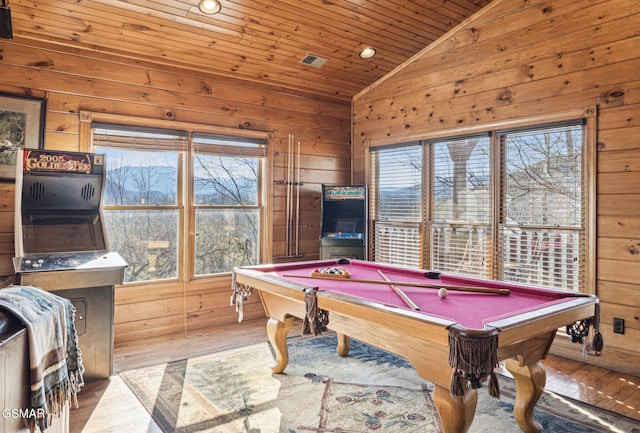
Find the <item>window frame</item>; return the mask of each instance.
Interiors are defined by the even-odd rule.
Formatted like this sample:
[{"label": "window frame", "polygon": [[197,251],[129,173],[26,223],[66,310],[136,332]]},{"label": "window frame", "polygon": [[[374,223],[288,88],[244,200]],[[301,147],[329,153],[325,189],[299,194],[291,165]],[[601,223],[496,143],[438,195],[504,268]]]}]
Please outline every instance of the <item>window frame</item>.
[{"label": "window frame", "polygon": [[[453,232],[459,229],[471,231],[484,228],[487,233],[493,234],[493,209],[488,209],[488,216],[486,221],[481,221],[476,217],[474,222],[466,219],[456,221],[454,217],[443,219],[436,218],[437,207],[435,194],[436,190],[436,183],[434,179],[436,172],[436,152],[435,147],[454,142],[464,142],[468,140],[485,140],[488,147],[489,166],[487,170],[489,192],[493,191],[495,179],[492,169],[493,154],[492,152],[494,144],[490,134],[483,133],[460,136],[441,138],[430,140],[423,140],[423,146],[425,157],[429,162],[427,169],[427,175],[429,183],[429,188],[426,192],[425,205],[427,209],[425,219],[426,228],[425,233],[426,239],[424,243],[428,246],[429,253],[426,257],[425,266],[433,267],[431,258],[433,255],[435,246],[432,234],[437,227],[448,228]],[[491,264],[485,266],[486,271],[479,274],[470,272],[469,276],[482,277],[493,276]],[[467,244],[463,250],[463,258],[467,256],[469,245]],[[476,265],[470,262],[471,269]]]},{"label": "window frame", "polygon": [[[596,169],[597,107],[591,106],[582,109],[571,110],[544,115],[521,118],[487,124],[421,134],[417,133],[406,137],[402,143],[373,143],[369,139],[368,144],[369,157],[366,162],[365,174],[370,183],[375,184],[372,153],[399,146],[403,143],[411,143],[417,140],[426,143],[483,134],[489,134],[491,138],[492,184],[500,178],[503,167],[493,162],[501,160],[497,143],[496,132],[532,129],[558,124],[583,121],[582,167],[583,171],[582,196],[583,212],[584,256],[582,282],[579,288],[579,292],[591,294],[595,293],[596,242],[595,229],[595,214],[596,192],[595,179]],[[423,196],[424,213],[422,235],[423,255],[421,268],[430,268],[431,245],[430,232],[430,192]],[[500,192],[498,184],[491,190],[493,203],[491,229],[493,234],[490,239],[492,251],[496,251],[500,240],[499,233]],[[432,158],[429,152],[423,150],[423,186],[427,191],[431,191],[431,182]],[[493,279],[499,278],[500,267],[487,263],[487,268]],[[375,260],[374,246],[370,244],[370,257]],[[370,211],[372,217],[371,226],[374,227],[376,214]]]},{"label": "window frame", "polygon": [[[409,235],[414,232],[418,239],[417,252],[418,256],[416,262],[410,264],[403,262],[401,258],[407,256],[407,252],[406,247],[401,253],[399,248],[395,248],[394,252],[396,259],[392,259],[391,253],[386,256],[389,263],[419,267],[424,261],[422,255],[425,250],[423,245],[424,215],[425,208],[423,204],[420,204],[417,218],[399,218],[397,213],[391,216],[380,217],[382,209],[381,202],[382,201],[379,197],[380,187],[377,177],[375,182],[370,182],[369,206],[369,215],[371,215],[369,227],[370,239],[368,247],[369,251],[368,257],[374,257],[375,249],[379,242],[384,242],[384,238],[379,233],[379,229],[387,230],[397,230]],[[417,142],[403,143],[402,145],[385,147],[382,151],[388,150],[393,152],[407,150],[411,152],[416,150],[420,151],[421,174],[420,175],[420,197],[424,196],[425,180],[424,161],[421,142]],[[370,160],[373,168],[375,164],[375,173],[379,173],[380,161],[377,153],[371,153]],[[396,209],[396,211],[401,211],[404,209]],[[410,181],[410,176],[405,179]]]},{"label": "window frame", "polygon": [[272,240],[272,232],[268,220],[272,207],[272,200],[266,188],[271,178],[271,174],[267,169],[272,159],[272,152],[269,144],[272,134],[268,132],[232,128],[187,122],[173,121],[115,114],[86,111],[80,111],[80,152],[94,152],[92,140],[93,123],[113,124],[131,127],[168,129],[185,131],[189,134],[187,148],[179,153],[178,184],[179,233],[178,238],[179,247],[178,254],[178,278],[170,279],[141,281],[124,283],[127,287],[144,286],[166,282],[182,284],[186,282],[217,280],[221,278],[228,278],[232,271],[195,276],[195,240],[195,213],[192,187],[194,151],[191,136],[194,132],[263,141],[266,149],[260,160],[260,172],[258,180],[258,197],[260,208],[258,261],[261,262],[270,257],[270,247]]},{"label": "window frame", "polygon": [[[584,118],[574,120],[525,128],[497,131],[494,135],[496,150],[496,154],[500,156],[500,176],[499,207],[500,213],[496,215],[496,238],[501,247],[496,250],[495,273],[505,277],[507,262],[505,258],[508,249],[505,245],[506,241],[504,233],[509,230],[521,231],[519,242],[524,234],[526,241],[535,244],[535,248],[530,248],[531,255],[539,254],[534,267],[545,266],[546,261],[549,272],[544,274],[533,272],[529,276],[540,281],[538,285],[549,286],[555,286],[549,283],[552,279],[563,280],[562,274],[569,280],[573,279],[578,288],[584,285],[585,272],[581,268],[585,267],[584,263],[587,246],[584,234],[586,229],[582,209],[573,224],[563,224],[545,223],[541,221],[517,223],[513,221],[509,222],[505,202],[508,193],[507,166],[510,160],[508,153],[508,145],[511,141],[511,137],[523,136],[530,132],[537,134],[559,134],[561,130],[580,129],[580,166],[583,171],[586,162],[584,151],[587,145],[586,131]],[[573,252],[572,257],[579,266],[575,274],[570,266],[563,271],[562,262],[548,260],[549,255],[568,257],[569,252]],[[571,242],[556,244],[552,249],[552,239],[557,239],[562,234],[567,237],[576,237],[576,251],[571,251]],[[582,172],[579,179],[580,187],[580,207],[584,206],[586,198],[583,191],[585,178]],[[576,253],[580,260],[575,260]],[[578,275],[570,279],[570,275]]]},{"label": "window frame", "polygon": [[[197,145],[193,135],[206,135],[199,130],[190,135],[190,143],[192,143],[192,150],[189,155],[189,165],[188,194],[190,205],[188,210],[189,226],[193,235],[188,237],[190,244],[188,249],[191,265],[185,268],[189,271],[188,278],[192,280],[207,278],[215,275],[226,274],[231,272],[204,274],[196,274],[196,244],[195,240],[196,230],[196,215],[198,210],[217,209],[255,209],[259,210],[258,262],[263,261],[264,241],[265,200],[264,181],[267,164],[267,154],[268,144],[266,140],[257,140],[251,137],[251,141],[256,141],[257,147],[239,148],[232,156],[248,156],[257,158],[257,203],[253,205],[237,206],[232,205],[198,204],[194,202],[195,195],[193,190],[195,169],[195,159],[197,154],[216,156],[225,155],[224,149],[220,147],[210,149]],[[223,137],[230,137],[228,134]],[[210,134],[220,136],[220,134]]]}]

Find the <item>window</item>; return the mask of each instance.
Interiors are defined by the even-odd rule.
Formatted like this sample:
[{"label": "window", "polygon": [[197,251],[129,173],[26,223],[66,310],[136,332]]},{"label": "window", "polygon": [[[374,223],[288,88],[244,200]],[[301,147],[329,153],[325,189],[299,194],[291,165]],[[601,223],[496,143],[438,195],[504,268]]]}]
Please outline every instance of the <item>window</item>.
[{"label": "window", "polygon": [[497,137],[504,158],[503,179],[503,211],[499,224],[503,257],[502,279],[576,290],[580,287],[581,264],[584,254],[584,231],[582,154],[583,140],[581,123],[528,131],[499,133]]},{"label": "window", "polygon": [[374,215],[372,234],[372,250],[377,261],[417,267],[421,266],[422,248],[421,231],[422,209],[422,148],[415,143],[397,148],[386,149],[372,153],[372,169],[374,173],[370,198],[371,206],[371,215]]},{"label": "window", "polygon": [[[387,148],[383,147],[371,151],[371,206],[373,242],[370,256],[375,260],[415,266],[447,272],[575,290],[585,286],[587,240],[585,170],[585,127],[582,120],[507,131],[494,131],[490,134],[431,140]],[[421,231],[422,223],[427,230]]]},{"label": "window", "polygon": [[241,140],[206,134],[195,134],[193,139],[196,149],[194,159],[193,194],[195,229],[195,248],[194,253],[195,275],[203,275],[231,270],[235,266],[257,264],[259,257],[259,241],[261,214],[260,207],[259,180],[261,176],[261,159],[264,153],[264,143],[253,140]]},{"label": "window", "polygon": [[433,160],[431,182],[430,205],[431,267],[444,272],[459,273],[484,277],[486,273],[486,245],[491,236],[491,165],[489,136],[473,137],[427,143],[427,149]]},{"label": "window", "polygon": [[93,142],[96,153],[104,153],[107,165],[104,198],[104,217],[111,249],[121,254],[129,265],[125,270],[125,282],[134,282],[177,278],[179,274],[179,251],[181,243],[180,226],[182,207],[179,194],[179,178],[182,173],[180,162],[182,153],[186,148],[186,134],[174,131],[120,127],[94,124]]},{"label": "window", "polygon": [[94,123],[92,138],[95,153],[105,153],[107,170],[105,185],[104,213],[111,249],[120,253],[128,263],[125,273],[125,282],[139,282],[196,277],[231,271],[234,266],[255,264],[259,262],[260,228],[263,214],[260,189],[262,172],[261,165],[265,155],[265,141],[190,132]]}]

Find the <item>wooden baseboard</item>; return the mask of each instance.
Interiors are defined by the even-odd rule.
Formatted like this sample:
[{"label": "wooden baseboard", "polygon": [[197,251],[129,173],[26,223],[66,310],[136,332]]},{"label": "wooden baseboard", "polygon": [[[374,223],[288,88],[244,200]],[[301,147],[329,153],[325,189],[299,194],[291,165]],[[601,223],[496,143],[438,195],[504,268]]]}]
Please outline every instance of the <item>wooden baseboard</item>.
[{"label": "wooden baseboard", "polygon": [[605,347],[600,355],[588,354],[583,351],[583,345],[569,342],[567,336],[559,333],[555,338],[550,350],[551,354],[592,365],[628,374],[634,375],[638,375],[638,365],[640,365],[640,358],[637,354],[614,347],[607,347],[605,342]]}]

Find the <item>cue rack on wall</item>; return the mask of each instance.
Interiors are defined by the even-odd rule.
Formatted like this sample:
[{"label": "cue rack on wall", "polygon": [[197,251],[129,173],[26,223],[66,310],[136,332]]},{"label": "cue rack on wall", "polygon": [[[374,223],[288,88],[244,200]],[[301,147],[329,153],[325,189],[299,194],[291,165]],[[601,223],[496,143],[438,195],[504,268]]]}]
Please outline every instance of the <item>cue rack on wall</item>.
[{"label": "cue rack on wall", "polygon": [[300,213],[300,188],[303,184],[301,180],[300,164],[301,142],[295,139],[293,134],[288,135],[286,164],[285,171],[285,179],[274,181],[275,184],[285,186],[286,203],[285,222],[286,227],[285,234],[285,252],[284,256],[277,256],[272,259],[277,260],[300,258],[304,256],[300,251],[299,241],[300,235],[299,231],[300,223],[299,217]]}]

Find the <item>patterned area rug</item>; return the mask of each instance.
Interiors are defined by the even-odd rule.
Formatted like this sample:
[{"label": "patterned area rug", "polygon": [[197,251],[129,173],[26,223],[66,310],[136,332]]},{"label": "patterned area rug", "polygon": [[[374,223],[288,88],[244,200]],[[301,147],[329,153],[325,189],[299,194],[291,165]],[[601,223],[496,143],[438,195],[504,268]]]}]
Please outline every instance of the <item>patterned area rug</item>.
[{"label": "patterned area rug", "polygon": [[[273,358],[269,344],[264,343],[190,359],[123,372],[121,376],[152,416],[154,420],[166,433],[181,432],[239,433],[358,433],[376,430],[387,433],[440,433],[442,428],[430,395],[432,386],[418,377],[415,371],[406,360],[356,341],[352,342],[350,357],[340,358],[335,351],[336,339],[330,336],[305,339],[292,339],[289,344],[290,360],[284,374],[272,374],[270,368]],[[549,393],[545,392],[534,413],[534,417],[544,428],[543,432],[560,432],[585,433],[608,432],[623,433],[640,432],[636,421]],[[479,390],[479,404],[469,433],[520,432],[512,416],[514,388],[512,380],[500,377],[501,401],[489,397],[484,389]]]}]

